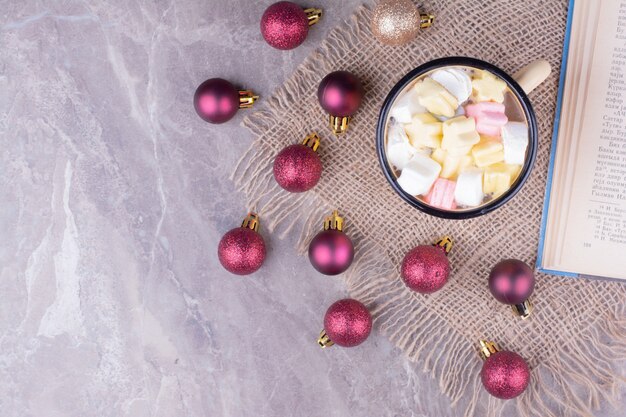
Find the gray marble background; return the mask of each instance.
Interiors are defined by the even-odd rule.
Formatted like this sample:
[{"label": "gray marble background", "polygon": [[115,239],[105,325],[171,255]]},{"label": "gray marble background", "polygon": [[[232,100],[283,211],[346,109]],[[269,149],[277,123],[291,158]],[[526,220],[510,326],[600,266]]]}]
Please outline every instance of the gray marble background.
[{"label": "gray marble background", "polygon": [[[248,209],[228,178],[233,165],[252,140],[250,133],[239,125],[242,115],[224,126],[204,124],[194,113],[191,97],[198,83],[218,75],[269,97],[334,26],[350,15],[361,0],[315,0],[327,12],[303,46],[291,52],[274,51],[264,43],[258,29],[259,17],[272,0],[82,1],[0,0],[0,26],[0,416],[112,416],[309,416],[459,416],[433,381],[375,330],[367,342],[358,348],[321,350],[315,343],[326,307],[346,294],[341,279],[318,275],[305,258],[295,257],[296,231],[283,241],[264,234],[270,250],[263,269],[251,277],[235,277],[222,270],[215,254],[222,233],[238,225]],[[598,415],[616,416],[624,414],[605,405]]]}]

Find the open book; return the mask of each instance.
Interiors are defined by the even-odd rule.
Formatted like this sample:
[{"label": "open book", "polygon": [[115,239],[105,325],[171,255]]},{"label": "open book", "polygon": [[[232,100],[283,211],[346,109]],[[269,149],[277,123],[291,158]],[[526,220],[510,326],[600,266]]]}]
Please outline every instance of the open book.
[{"label": "open book", "polygon": [[550,165],[539,248],[538,267],[545,272],[558,274],[598,276],[626,280],[626,0],[572,0],[570,4]]}]

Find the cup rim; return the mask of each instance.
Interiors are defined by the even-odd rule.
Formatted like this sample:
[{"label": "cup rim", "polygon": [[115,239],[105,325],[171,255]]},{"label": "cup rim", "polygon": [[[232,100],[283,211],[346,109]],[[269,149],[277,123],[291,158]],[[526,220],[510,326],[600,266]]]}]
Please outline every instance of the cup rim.
[{"label": "cup rim", "polygon": [[[400,197],[412,206],[427,214],[442,218],[459,220],[472,218],[484,215],[493,211],[505,204],[517,194],[526,182],[531,172],[536,159],[538,143],[538,131],[535,113],[526,94],[517,82],[503,70],[492,64],[475,58],[457,56],[434,59],[415,68],[398,81],[391,90],[382,105],[378,120],[376,132],[376,149],[381,168],[388,182]],[[426,72],[439,68],[449,66],[461,66],[472,67],[483,70],[487,70],[500,77],[517,97],[520,103],[529,126],[529,144],[528,153],[521,171],[516,180],[506,192],[497,198],[479,207],[460,211],[449,211],[430,206],[404,191],[398,184],[386,156],[385,141],[385,132],[391,106],[407,85]]]}]

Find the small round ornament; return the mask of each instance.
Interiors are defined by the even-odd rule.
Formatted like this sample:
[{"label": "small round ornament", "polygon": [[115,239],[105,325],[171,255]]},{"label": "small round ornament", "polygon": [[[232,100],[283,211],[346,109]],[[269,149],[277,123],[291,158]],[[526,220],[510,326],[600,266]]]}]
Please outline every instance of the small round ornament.
[{"label": "small round ornament", "polygon": [[265,259],[266,253],[265,243],[261,235],[258,233],[259,221],[258,215],[250,212],[243,222],[241,227],[233,229],[226,233],[219,242],[218,249],[218,257],[220,262],[225,269],[230,272],[237,275],[248,275],[258,270],[262,265]]},{"label": "small round ornament", "polygon": [[534,289],[535,281],[532,269],[522,261],[514,259],[507,259],[500,262],[493,267],[490,273],[488,282],[490,291],[495,298],[500,302],[506,304],[511,305],[514,313],[523,319],[527,319],[530,315],[532,311],[532,305],[529,299]]},{"label": "small round ornament", "polygon": [[194,97],[194,107],[198,115],[204,120],[210,123],[217,124],[223,123],[231,119],[239,109],[250,108],[259,97],[249,90],[237,90],[231,82],[220,78],[213,78],[203,82],[196,90]]},{"label": "small round ornament", "polygon": [[324,329],[322,330],[318,339],[318,344],[323,348],[329,347],[335,344],[345,347],[351,347],[356,346],[365,341],[371,332],[372,324],[372,320],[371,315],[365,306],[359,301],[352,299],[343,299],[336,302],[329,307],[324,318]]},{"label": "small round ornament", "polygon": [[530,378],[530,371],[526,362],[519,354],[509,351],[501,351],[496,343],[480,340],[480,354],[484,361],[481,372],[481,380],[486,390],[495,397],[502,399],[511,399],[516,397],[523,393],[529,384]]},{"label": "small round ornament", "polygon": [[293,49],[302,44],[308,35],[309,27],[317,23],[320,19],[322,15],[322,10],[314,8],[303,9],[299,6],[289,1],[280,1],[269,6],[265,11],[262,17],[260,25],[262,34],[267,43],[274,48],[282,50],[288,50]]},{"label": "small round ornament", "polygon": [[325,76],[318,88],[318,99],[321,106],[329,115],[329,120],[331,129],[336,136],[345,133],[348,128],[350,117],[359,109],[364,93],[362,85],[359,79],[353,74],[347,71],[335,71]]},{"label": "small round ornament", "polygon": [[375,37],[383,44],[395,46],[405,44],[416,38],[420,30],[430,27],[433,24],[435,16],[431,14],[421,14],[411,0],[380,0],[374,9],[371,24],[371,30]]},{"label": "small round ornament", "polygon": [[424,294],[429,294],[437,291],[443,287],[447,282],[450,271],[450,265],[447,256],[451,250],[453,245],[452,239],[446,236],[440,239],[432,245],[421,245],[414,248],[407,253],[402,261],[401,272],[401,276],[406,285],[412,290]]},{"label": "small round ornament", "polygon": [[332,215],[325,218],[324,223],[323,230],[314,237],[309,246],[308,256],[311,263],[316,270],[321,273],[327,275],[337,275],[347,270],[353,261],[354,255],[354,248],[351,239],[342,231],[343,227],[343,218],[338,215],[338,211],[336,209]]},{"label": "small round ornament", "polygon": [[301,144],[294,144],[285,148],[276,156],[273,167],[274,178],[281,187],[287,191],[296,193],[308,191],[318,183],[322,173],[322,164],[317,151],[320,142],[320,138],[315,132],[306,137]]}]

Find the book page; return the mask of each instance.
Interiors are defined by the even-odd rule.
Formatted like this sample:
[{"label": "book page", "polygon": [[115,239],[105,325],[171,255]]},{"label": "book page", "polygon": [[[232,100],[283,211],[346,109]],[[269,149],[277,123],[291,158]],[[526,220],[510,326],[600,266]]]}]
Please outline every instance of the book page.
[{"label": "book page", "polygon": [[569,210],[565,234],[562,241],[561,269],[570,272],[626,279],[626,82],[626,0],[601,0],[600,22],[598,26],[588,88],[588,93],[573,173]]}]

